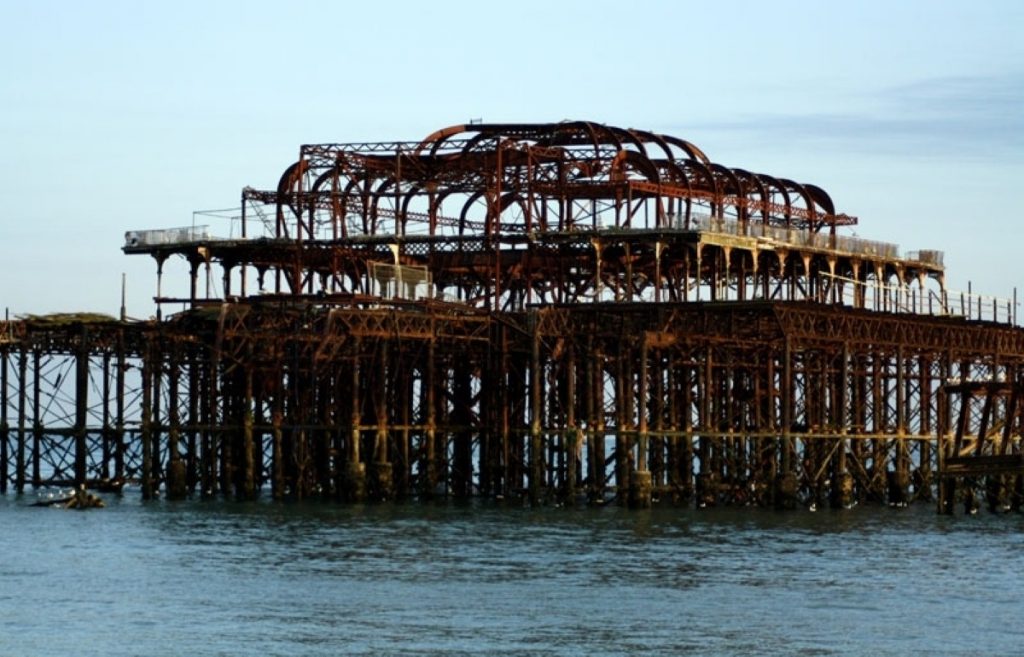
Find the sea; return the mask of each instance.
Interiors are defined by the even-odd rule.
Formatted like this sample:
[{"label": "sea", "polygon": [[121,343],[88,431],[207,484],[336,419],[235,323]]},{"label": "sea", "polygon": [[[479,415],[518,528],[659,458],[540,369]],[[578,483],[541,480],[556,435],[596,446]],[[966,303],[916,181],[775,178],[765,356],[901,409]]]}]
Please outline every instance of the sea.
[{"label": "sea", "polygon": [[31,506],[38,494],[0,496],[0,656],[387,655],[479,656],[484,655],[1024,655],[1024,516],[1018,514],[938,515],[929,503],[898,509],[862,506],[847,510],[653,509],[529,507],[493,501],[344,505],[322,502],[146,501],[129,488],[121,495],[105,494],[105,509],[78,511]]}]

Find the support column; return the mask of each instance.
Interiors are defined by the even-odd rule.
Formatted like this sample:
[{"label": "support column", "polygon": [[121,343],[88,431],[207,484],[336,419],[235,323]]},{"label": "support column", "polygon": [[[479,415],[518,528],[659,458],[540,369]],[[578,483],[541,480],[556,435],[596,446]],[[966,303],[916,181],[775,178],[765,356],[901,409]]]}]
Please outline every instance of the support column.
[{"label": "support column", "polygon": [[280,371],[275,371],[275,383],[273,391],[271,416],[272,432],[272,497],[276,500],[284,499],[286,488],[284,473],[283,433],[282,428],[284,417],[284,402],[283,397],[284,393],[282,376]]},{"label": "support column", "polygon": [[352,354],[351,383],[350,395],[351,399],[350,428],[350,437],[348,445],[346,480],[347,498],[351,501],[363,502],[366,497],[366,469],[361,459],[361,428],[362,420],[360,363],[361,341],[357,337],[353,342]]},{"label": "support column", "polygon": [[8,489],[9,469],[9,442],[10,430],[8,422],[8,374],[9,350],[4,346],[0,351],[0,494],[6,494]]},{"label": "support column", "polygon": [[786,509],[795,508],[797,503],[798,481],[795,470],[793,427],[794,415],[794,374],[793,365],[794,355],[791,339],[786,337],[783,352],[783,369],[780,393],[782,434],[781,439],[780,469],[776,479],[775,496],[776,507]]},{"label": "support column", "polygon": [[697,479],[697,495],[699,507],[714,506],[717,501],[717,491],[718,485],[712,465],[712,454],[714,438],[707,433],[714,431],[713,408],[713,397],[714,393],[713,378],[714,371],[713,360],[713,349],[709,346],[705,350],[702,374],[698,384],[699,406],[699,430],[702,432],[698,440],[699,460],[699,473]]},{"label": "support column", "polygon": [[193,494],[199,481],[198,472],[198,437],[197,428],[200,423],[200,415],[199,406],[201,398],[199,383],[200,370],[195,347],[189,347],[188,356],[188,421],[186,451],[186,471],[185,480],[188,493]]},{"label": "support column", "polygon": [[472,434],[469,425],[472,421],[472,404],[471,373],[468,363],[464,360],[453,364],[452,372],[453,382],[453,424],[457,427],[454,438],[453,464],[451,469],[452,493],[455,498],[466,499],[470,497],[472,492]]},{"label": "support column", "polygon": [[15,489],[18,494],[23,494],[26,480],[26,446],[27,424],[26,420],[27,376],[27,361],[28,355],[26,347],[22,345],[19,353],[18,368],[18,436],[15,459]]},{"label": "support column", "polygon": [[588,427],[590,431],[588,447],[588,466],[589,476],[588,498],[591,504],[604,504],[606,474],[605,465],[605,442],[603,358],[594,343],[592,337],[588,337],[587,369],[588,401]]},{"label": "support column", "polygon": [[910,458],[906,438],[906,384],[905,369],[907,364],[902,346],[898,346],[896,356],[896,458],[895,467],[889,486],[888,494],[890,506],[905,506],[909,501],[910,471]]},{"label": "support column", "polygon": [[111,445],[112,441],[112,429],[110,423],[110,403],[111,399],[110,388],[111,353],[105,349],[102,357],[101,414],[101,455],[98,474],[101,484],[105,486],[109,484],[110,478],[110,463],[112,459]]},{"label": "support column", "polygon": [[[89,363],[88,331],[83,323],[79,336],[78,348],[75,357],[76,374],[75,379],[75,423],[74,430],[75,452],[75,487],[85,486],[87,478],[87,464],[88,450],[86,430],[88,417]],[[38,471],[34,476],[38,483]],[[39,425],[39,416],[35,420]]]},{"label": "support column", "polygon": [[33,411],[32,446],[31,451],[32,473],[32,484],[35,489],[42,485],[41,477],[41,455],[43,436],[43,428],[41,394],[42,378],[41,353],[38,348],[33,351],[33,397],[32,401]]},{"label": "support column", "polygon": [[123,330],[118,330],[116,349],[115,397],[114,456],[114,475],[113,484],[117,489],[125,482],[125,372],[127,368]]},{"label": "support column", "polygon": [[543,469],[542,450],[542,393],[541,388],[543,380],[541,376],[539,318],[537,312],[533,311],[530,316],[532,328],[530,376],[530,434],[528,494],[531,505],[536,505],[541,502],[542,492]]},{"label": "support column", "polygon": [[649,445],[648,420],[649,409],[648,390],[648,340],[643,336],[640,349],[639,398],[638,402],[639,420],[639,426],[636,463],[636,470],[630,474],[630,486],[629,490],[630,506],[637,508],[647,508],[651,507],[652,491],[652,478],[648,466],[648,449]]},{"label": "support column", "polygon": [[428,344],[426,370],[423,395],[423,402],[425,406],[426,424],[426,431],[421,478],[421,495],[426,498],[430,498],[435,495],[439,484],[436,451],[437,406],[436,391],[436,348],[435,339],[431,337]]},{"label": "support column", "polygon": [[849,373],[850,361],[850,347],[848,342],[844,342],[842,352],[838,385],[836,387],[839,396],[837,413],[835,418],[840,436],[835,460],[834,477],[831,502],[834,508],[849,508],[853,503],[853,478],[849,471],[847,461],[847,436],[849,427],[848,414],[848,391],[851,381]]},{"label": "support column", "polygon": [[153,364],[152,347],[148,342],[144,348],[141,373],[142,385],[141,419],[142,474],[141,478],[142,496],[144,500],[154,499],[155,495],[155,486],[152,474],[152,466],[153,458],[151,437],[152,433]]},{"label": "support column", "polygon": [[393,498],[393,468],[389,458],[388,445],[389,440],[388,389],[389,378],[397,384],[397,379],[389,368],[389,345],[385,338],[380,346],[374,383],[374,407],[376,423],[376,430],[374,438],[374,451],[372,465],[373,470],[371,486],[373,498],[379,500],[385,500]]},{"label": "support column", "polygon": [[180,347],[176,344],[171,348],[168,366],[168,417],[167,450],[168,456],[166,476],[166,493],[167,499],[179,500],[185,498],[187,493],[186,469],[179,452],[180,432],[179,401],[179,387]]},{"label": "support column", "polygon": [[885,367],[881,353],[875,351],[872,355],[872,432],[874,436],[872,443],[872,460],[870,490],[871,497],[884,504],[887,481],[887,445],[883,435],[886,430],[885,418],[887,414],[885,409],[886,399],[882,392],[884,372]]},{"label": "support column", "polygon": [[933,405],[932,382],[932,361],[927,357],[921,356],[919,361],[920,391],[920,419],[919,434],[922,438],[920,442],[920,451],[918,469],[915,479],[915,496],[918,500],[927,501],[932,501],[932,485],[933,481],[932,458]]},{"label": "support column", "polygon": [[566,481],[564,497],[565,503],[569,505],[575,505],[577,483],[577,470],[579,466],[579,456],[582,445],[582,432],[578,425],[576,411],[576,382],[577,376],[576,367],[575,348],[571,343],[567,349],[566,362],[566,407],[567,411],[565,435],[564,440],[566,452]]},{"label": "support column", "polygon": [[241,418],[241,458],[240,479],[237,492],[237,497],[244,500],[251,500],[256,498],[256,462],[255,455],[253,373],[250,365],[252,357],[251,345],[247,350],[247,363],[242,374],[241,406],[240,410]]}]

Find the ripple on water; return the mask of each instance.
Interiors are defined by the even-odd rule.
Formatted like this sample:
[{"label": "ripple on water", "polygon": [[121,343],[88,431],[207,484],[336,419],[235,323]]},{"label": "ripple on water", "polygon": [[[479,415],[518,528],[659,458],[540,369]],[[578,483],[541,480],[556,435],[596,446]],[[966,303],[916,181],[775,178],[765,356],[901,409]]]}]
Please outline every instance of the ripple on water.
[{"label": "ripple on water", "polygon": [[668,510],[634,513],[618,509],[500,509],[484,505],[390,505],[347,507],[322,504],[143,503],[129,494],[98,514],[24,508],[14,497],[0,498],[0,652],[24,655],[100,653],[107,655],[249,654],[562,655],[676,654],[781,655],[1013,654],[1023,638],[1018,628],[1024,521],[1018,516],[941,518],[925,507],[895,511],[862,507],[848,512],[788,513],[751,510]]}]

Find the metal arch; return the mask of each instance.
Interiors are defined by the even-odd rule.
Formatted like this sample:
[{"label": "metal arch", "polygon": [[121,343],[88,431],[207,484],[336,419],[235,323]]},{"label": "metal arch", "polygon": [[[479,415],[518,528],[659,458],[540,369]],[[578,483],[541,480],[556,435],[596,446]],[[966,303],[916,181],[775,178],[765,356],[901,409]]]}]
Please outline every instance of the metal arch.
[{"label": "metal arch", "polygon": [[[426,187],[427,183],[421,183],[417,182],[412,184],[402,198],[400,213],[400,217],[396,218],[396,222],[400,220],[402,225],[402,235],[406,234],[408,229],[409,206],[414,200],[425,192],[429,195],[429,192]],[[428,225],[428,234],[433,235],[433,225]],[[428,220],[431,215],[428,208]]]},{"label": "metal arch", "polygon": [[612,161],[611,173],[620,172],[623,180],[627,179],[626,172],[626,165],[633,165],[629,168],[633,170],[639,171],[645,175],[650,182],[661,183],[660,175],[656,167],[653,163],[645,154],[634,151],[624,149],[619,151]]},{"label": "metal arch", "polygon": [[[500,217],[508,208],[514,204],[518,205],[523,213],[525,219],[528,215],[533,221],[533,209],[529,207],[527,202],[518,191],[508,191],[503,194],[499,200],[498,223],[499,227],[501,226]],[[524,231],[532,230],[534,226],[527,226],[524,222],[523,227]],[[542,230],[547,228],[545,225]]]},{"label": "metal arch", "polygon": [[690,142],[670,135],[662,135],[662,139],[668,144],[676,146],[685,152],[692,159],[706,165],[711,164],[710,160],[702,150]]},{"label": "metal arch", "polygon": [[[396,180],[388,178],[382,178],[380,183],[375,189],[370,192],[371,198],[369,209],[369,213],[372,219],[373,233],[376,236],[378,224],[380,218],[378,208],[381,199],[385,196],[387,189],[398,184]],[[396,207],[395,228],[397,236],[398,230],[397,204]]]},{"label": "metal arch", "polygon": [[338,192],[339,182],[343,179],[351,181],[355,180],[343,171],[340,163],[327,169],[316,179],[311,187],[311,193],[315,195],[311,210],[315,208],[317,198],[325,192],[320,188],[325,182],[330,182],[330,187],[327,191],[329,195],[331,218],[334,228],[333,233],[336,237],[339,233],[342,238],[347,237],[347,229],[344,221],[347,195]]},{"label": "metal arch", "polygon": [[658,159],[656,160],[651,160],[652,164],[660,170],[663,170],[669,174],[669,181],[676,182],[680,182],[689,188],[690,184],[689,178],[686,173],[676,160],[668,159]]},{"label": "metal arch", "polygon": [[[484,190],[480,190],[469,196],[464,204],[459,216],[459,236],[464,237],[466,233],[467,221],[467,216],[473,204],[477,202],[481,198],[486,198],[486,194]],[[488,200],[488,217],[485,219],[486,225],[490,225],[490,216],[491,212],[490,203]]]},{"label": "metal arch", "polygon": [[640,139],[646,143],[655,143],[664,153],[667,159],[674,159],[674,155],[670,146],[661,135],[649,131],[638,129],[629,129],[629,132],[633,133]]},{"label": "metal arch", "polygon": [[297,194],[299,182],[308,169],[308,163],[304,160],[299,160],[285,169],[280,178],[277,188],[277,204],[276,215],[277,231],[276,238],[289,238],[287,225],[285,221],[283,205],[287,205],[301,226],[302,220],[300,214],[290,199]]},{"label": "metal arch", "polygon": [[[685,205],[685,225],[688,225],[691,213],[693,188],[690,182],[689,177],[684,169],[674,159],[666,159],[662,160],[654,160],[653,163],[659,170],[663,170],[667,174],[668,182],[679,185],[685,188],[687,192],[681,200]],[[663,181],[666,176],[662,176]]]},{"label": "metal arch", "polygon": [[808,192],[814,199],[818,206],[822,208],[827,215],[835,215],[836,213],[834,204],[829,194],[822,188],[812,184],[805,183],[804,186]]},{"label": "metal arch", "polygon": [[[760,205],[761,221],[766,224],[769,222],[769,214],[767,204],[770,200],[765,186],[758,176],[744,169],[734,168],[732,170],[739,180],[741,180],[745,189],[744,196],[749,202],[752,191],[756,191],[760,195],[761,199]],[[749,208],[744,208],[743,217],[747,222],[750,218],[748,212]],[[751,190],[750,187],[755,187],[757,190]]]},{"label": "metal arch", "polygon": [[435,155],[439,144],[452,136],[469,131],[473,126],[469,126],[465,124],[459,124],[438,130],[425,137],[418,145],[414,151],[414,155],[420,156],[423,150],[429,146],[431,149],[431,156]]},{"label": "metal arch", "polygon": [[603,126],[610,132],[620,138],[619,141],[621,150],[625,150],[625,143],[629,142],[636,146],[638,152],[645,157],[649,157],[646,148],[641,140],[632,130],[619,128],[612,126]]},{"label": "metal arch", "polygon": [[[461,156],[466,156],[470,154],[476,146],[490,139],[493,140],[496,146],[500,145],[501,141],[501,134],[488,132],[478,131],[475,135],[469,138],[460,150]],[[490,151],[483,151],[486,153]]]},{"label": "metal arch", "polygon": [[[819,218],[813,198],[803,185],[792,180],[783,178],[779,181],[787,186],[793,191],[797,192],[804,200],[806,209],[815,219]],[[811,220],[808,225],[809,230],[814,231],[818,230],[825,223]]]},{"label": "metal arch", "polygon": [[766,189],[771,190],[771,196],[777,191],[782,197],[784,210],[783,217],[785,220],[787,227],[792,224],[792,202],[788,191],[782,181],[772,176],[764,174],[754,174],[759,178]]},{"label": "metal arch", "polygon": [[[787,225],[799,224],[819,231],[824,226],[855,224],[857,218],[834,214],[834,202],[821,187],[725,167],[709,161],[703,151],[688,141],[669,135],[587,121],[565,121],[554,123],[528,123],[458,124],[433,132],[413,147],[390,144],[328,144],[313,148],[319,159],[301,161],[288,170],[279,183],[278,234],[291,232],[284,222],[287,205],[304,233],[314,231],[317,211],[311,206],[307,223],[305,208],[310,199],[301,188],[303,177],[316,168],[317,177],[310,192],[318,195],[332,176],[359,179],[359,192],[370,215],[364,216],[365,229],[372,232],[381,196],[394,185],[383,182],[396,176],[389,169],[403,166],[403,183],[417,186],[404,190],[396,212],[396,231],[405,226],[411,196],[424,194],[424,187],[471,195],[494,179],[502,187],[514,187],[523,193],[533,185],[542,186],[541,198],[554,198],[560,185],[573,184],[572,168],[579,169],[579,175],[615,185],[625,181],[634,170],[637,183],[658,185],[670,181],[685,181],[684,189],[667,192],[685,202],[689,213],[694,202],[708,205],[715,215],[734,205],[738,218]],[[670,156],[666,162],[651,157],[651,144]],[[349,203],[356,186],[348,185],[342,193],[342,200]],[[325,199],[311,198],[313,206],[325,209]],[[658,195],[662,192],[651,186],[642,193]],[[546,154],[548,148],[558,150],[562,156]],[[331,209],[336,219],[340,210],[336,206]],[[332,167],[328,155],[338,159]],[[476,229],[466,224],[461,230]]]},{"label": "metal arch", "polygon": [[[600,158],[602,144],[615,146],[615,150],[621,150],[622,146],[617,137],[604,126],[600,124],[586,121],[571,121],[552,124],[552,129],[545,139],[538,139],[538,145],[555,146],[564,146],[581,145],[585,143],[592,145],[595,158]],[[599,138],[598,132],[603,132],[612,139],[609,143]],[[590,139],[578,142],[573,140],[573,136],[581,136],[585,134]],[[557,138],[568,136],[568,140],[562,140]]]},{"label": "metal arch", "polygon": [[[732,184],[736,197],[743,198],[743,188],[738,179],[732,170],[726,166],[715,163],[711,163],[709,167],[710,171],[720,180],[726,180]],[[730,189],[724,189],[720,187],[721,196],[718,197],[719,207],[719,213],[723,212],[725,204],[724,201],[724,196]]]},{"label": "metal arch", "polygon": [[[370,178],[358,178],[348,177],[349,182],[344,188],[340,195],[341,207],[347,209],[348,207],[348,200],[354,189],[358,192],[361,206],[360,211],[363,227],[363,234],[369,234],[368,226],[369,202],[369,192]],[[344,237],[348,237],[348,230],[343,216],[341,219],[342,233]]]},{"label": "metal arch", "polygon": [[[711,195],[713,199],[719,199],[721,195],[721,190],[717,178],[712,172],[709,166],[698,160],[684,160],[676,162],[682,170],[694,170],[701,178],[705,185],[703,191]],[[718,200],[712,201],[712,211],[718,204]]]}]

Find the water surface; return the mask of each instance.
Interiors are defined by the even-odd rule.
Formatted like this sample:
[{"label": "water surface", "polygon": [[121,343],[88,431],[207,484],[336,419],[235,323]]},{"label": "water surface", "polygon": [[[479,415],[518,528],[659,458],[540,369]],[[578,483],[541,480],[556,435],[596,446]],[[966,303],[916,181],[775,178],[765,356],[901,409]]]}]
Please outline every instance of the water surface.
[{"label": "water surface", "polygon": [[143,502],[131,491],[102,510],[81,512],[26,507],[35,497],[0,496],[0,655],[379,655],[908,655],[1020,655],[1024,645],[1024,516],[941,517],[928,504],[900,510],[863,507],[846,511],[685,510],[539,509],[443,504],[340,506],[315,503]]}]

